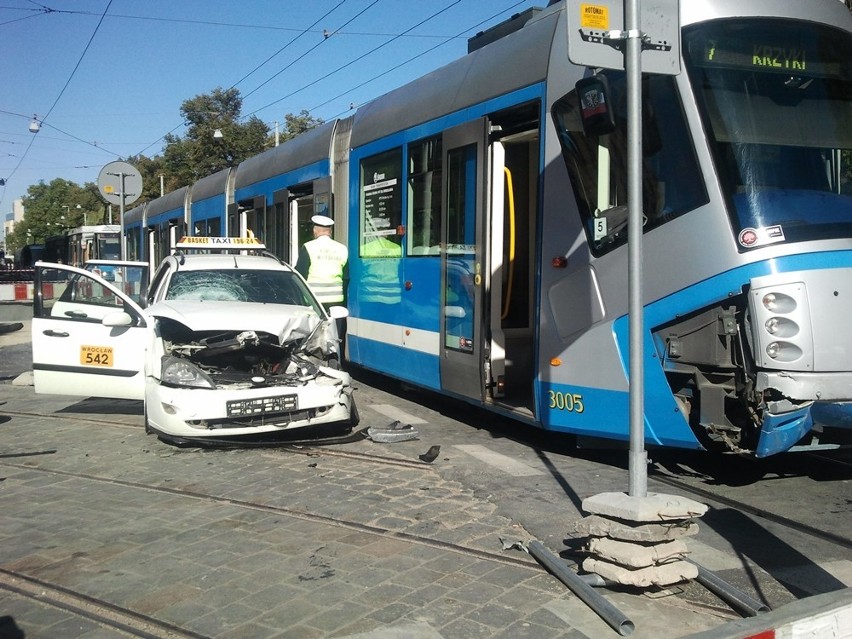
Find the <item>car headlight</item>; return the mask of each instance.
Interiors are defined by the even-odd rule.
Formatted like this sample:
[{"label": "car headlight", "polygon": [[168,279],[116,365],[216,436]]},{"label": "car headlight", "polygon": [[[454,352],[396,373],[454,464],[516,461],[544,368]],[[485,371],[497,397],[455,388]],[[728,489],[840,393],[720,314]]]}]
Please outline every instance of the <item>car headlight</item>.
[{"label": "car headlight", "polygon": [[161,384],[170,386],[215,389],[216,386],[210,377],[197,367],[188,361],[171,356],[165,356],[162,360]]}]

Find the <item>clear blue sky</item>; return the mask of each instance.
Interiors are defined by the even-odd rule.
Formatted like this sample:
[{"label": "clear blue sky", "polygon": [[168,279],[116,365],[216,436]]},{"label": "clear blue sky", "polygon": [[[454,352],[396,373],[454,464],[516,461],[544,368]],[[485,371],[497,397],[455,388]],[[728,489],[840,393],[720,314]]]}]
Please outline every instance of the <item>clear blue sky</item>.
[{"label": "clear blue sky", "polygon": [[[183,0],[0,0],[0,180],[0,220],[11,214],[13,201],[27,194],[28,186],[59,177],[79,183],[96,182],[100,169],[109,162],[141,153],[151,157],[162,153],[162,138],[166,133],[185,134],[179,107],[184,100],[220,88],[237,87],[244,98],[243,115],[255,115],[272,127],[287,114],[305,110],[326,121],[350,112],[350,105],[365,102],[466,54],[467,38],[527,8],[547,5],[547,0]],[[27,129],[34,115],[45,121],[35,136]]]}]

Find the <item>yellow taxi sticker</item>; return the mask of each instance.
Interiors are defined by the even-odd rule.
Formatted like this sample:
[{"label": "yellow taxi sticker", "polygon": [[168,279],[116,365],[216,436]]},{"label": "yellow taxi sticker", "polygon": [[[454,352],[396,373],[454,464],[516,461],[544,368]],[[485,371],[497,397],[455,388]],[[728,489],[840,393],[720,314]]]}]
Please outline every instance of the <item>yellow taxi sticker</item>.
[{"label": "yellow taxi sticker", "polygon": [[108,367],[112,367],[114,362],[113,351],[113,347],[107,346],[100,346],[82,345],[80,349],[80,363],[84,365]]}]

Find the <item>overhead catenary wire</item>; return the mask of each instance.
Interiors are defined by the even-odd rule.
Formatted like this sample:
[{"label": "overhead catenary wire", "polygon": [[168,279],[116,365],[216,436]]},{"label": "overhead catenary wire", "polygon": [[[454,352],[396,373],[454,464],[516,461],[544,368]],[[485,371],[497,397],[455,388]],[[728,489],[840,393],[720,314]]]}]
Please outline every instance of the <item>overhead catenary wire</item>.
[{"label": "overhead catenary wire", "polygon": [[[132,20],[151,20],[163,22],[191,23],[215,27],[273,29],[296,32],[295,39],[314,32],[320,33],[326,29],[319,29],[331,12],[327,11],[323,16],[313,21],[309,28],[280,27],[273,24],[264,24],[260,25],[233,21],[195,20],[154,16],[140,16],[114,13],[111,6],[116,4],[109,0],[103,12],[75,11],[54,8],[33,2],[34,7],[27,9],[16,7],[13,9],[33,11],[33,17],[63,14],[90,15],[98,15],[98,21],[72,71],[68,73],[56,97],[43,117],[37,118],[40,122],[73,140],[96,149],[98,153],[104,152],[115,158],[133,157],[134,153],[118,153],[109,149],[109,143],[89,141],[66,130],[60,129],[50,123],[51,116],[55,116],[58,106],[80,70],[87,56],[91,56],[91,45],[99,32],[108,24],[117,19]],[[473,26],[452,35],[428,34],[415,34],[416,28],[460,2],[447,2],[445,7],[436,11],[429,17],[401,33],[388,33],[388,29],[351,29],[362,15],[377,3],[367,1],[366,8],[342,25],[328,25],[330,37],[320,39],[321,43],[336,35],[353,35],[390,36],[388,42],[371,50],[372,54],[391,43],[402,38],[439,38],[440,42],[423,52],[409,57],[403,62],[394,64],[392,68],[375,74],[361,82],[355,87],[345,92],[349,92],[386,76],[394,70],[412,61],[422,57],[456,38],[463,37],[465,32],[477,27]],[[19,173],[21,168],[32,155],[35,148],[42,148],[41,144],[32,147],[35,139],[31,138],[20,144],[25,145],[24,154],[19,147],[13,157],[10,153],[10,159],[19,160],[9,176]],[[240,78],[233,86],[244,82],[255,75],[288,46],[293,47],[291,43],[278,49],[275,54],[265,56],[262,62]],[[341,66],[336,70],[304,84],[304,90],[328,79],[335,72],[350,68],[359,61],[363,61],[368,53],[354,61]],[[256,87],[249,90],[249,96],[288,70],[293,68],[294,62],[289,62]],[[153,142],[149,143],[140,142],[144,147],[138,154],[150,153],[150,149],[168,137],[166,133]],[[168,132],[172,134],[178,132],[186,124],[182,121]],[[333,102],[334,98],[322,101],[318,108]],[[508,11],[524,2],[517,2],[502,11]],[[337,10],[346,0],[341,0],[333,5]],[[271,106],[289,97],[285,96],[276,100]],[[252,110],[252,115],[268,107]],[[0,203],[3,195],[8,193],[5,189],[0,194]],[[86,161],[74,163],[76,165],[87,165]],[[14,7],[0,7],[0,9],[11,9]],[[31,114],[22,117],[30,119]],[[301,55],[299,61],[305,58]],[[47,137],[43,135],[37,137]]]},{"label": "overhead catenary wire", "polygon": [[[73,69],[50,107],[43,117],[38,122],[44,126],[46,120],[51,114],[70,84],[98,32],[111,5],[113,0],[109,0],[83,51],[79,57]],[[6,184],[15,175],[26,158],[35,141],[35,137],[32,137],[23,154],[20,158],[16,165],[5,180]],[[2,206],[3,199],[5,195],[5,186],[3,190],[4,195],[0,197],[0,206]],[[50,12],[54,12],[45,7],[43,8]]]},{"label": "overhead catenary wire", "polygon": [[[270,61],[281,53],[300,38],[307,33],[314,27],[325,19],[346,2],[346,0],[341,0],[338,4],[324,14],[319,18],[306,30],[302,31],[295,37],[289,41],[275,53],[258,65],[248,73],[231,85],[231,89],[235,87],[253,74]],[[253,91],[255,91],[260,88],[262,84]]]},{"label": "overhead catenary wire", "polygon": [[[318,105],[312,107],[311,111],[318,109],[382,77],[439,48],[456,38],[462,37],[466,33],[479,27],[506,12],[511,10],[520,5],[525,4],[522,0],[509,7],[499,12],[462,31],[455,35],[447,37],[444,41],[417,54],[370,78],[351,88],[333,97]],[[332,117],[334,119],[343,116],[345,112],[341,112]]]},{"label": "overhead catenary wire", "polygon": [[[407,33],[433,19],[461,2],[461,0],[455,0],[455,1],[416,24],[411,27],[402,33],[393,37],[384,43],[342,65],[336,69],[305,85],[297,90],[253,111],[250,115],[275,105],[309,87],[314,85],[365,58],[400,38]],[[374,1],[368,9],[377,3]],[[364,13],[363,10],[359,16]]]}]

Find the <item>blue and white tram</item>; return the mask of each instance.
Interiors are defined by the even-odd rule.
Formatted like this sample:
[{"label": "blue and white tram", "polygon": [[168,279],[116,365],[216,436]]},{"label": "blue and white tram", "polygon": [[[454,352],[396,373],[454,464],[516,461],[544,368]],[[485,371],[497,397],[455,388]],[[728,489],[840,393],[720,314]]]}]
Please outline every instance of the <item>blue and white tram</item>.
[{"label": "blue and white tram", "polygon": [[192,235],[216,237],[226,235],[223,223],[230,203],[229,195],[233,193],[234,168],[227,168],[201,179],[192,186],[190,196],[190,227]]},{"label": "blue and white tram", "polygon": [[188,215],[187,211],[190,187],[186,186],[169,193],[148,203],[145,208],[145,219],[146,241],[145,255],[152,266],[158,265],[170,252],[180,238],[188,234],[187,227]]},{"label": "blue and white tram", "polygon": [[299,245],[313,238],[310,216],[317,214],[329,215],[330,210],[335,134],[338,121],[332,121],[316,127],[276,147],[244,161],[237,167],[234,185],[234,202],[228,206],[228,234],[238,236],[250,229],[273,252],[291,262],[295,262]]},{"label": "blue and white tram", "polygon": [[[628,439],[628,358],[626,208],[626,98],[624,73],[603,70],[613,114],[611,131],[584,127],[575,84],[594,71],[569,64],[566,45],[572,4],[554,3],[515,32],[358,110],[351,128],[349,356],[356,363],[508,413],[549,429],[593,437]],[[708,0],[682,3],[683,72],[676,76],[646,75],[643,81],[644,286],[646,321],[646,442],[657,445],[745,452],[761,457],[795,447],[849,439],[852,413],[852,334],[843,322],[852,310],[852,200],[849,196],[852,137],[850,14],[841,2],[784,3]]]},{"label": "blue and white tram", "polygon": [[[524,423],[591,438],[628,440],[627,157],[625,73],[574,66],[568,59],[567,32],[578,20],[576,4],[561,1],[521,14],[495,32],[509,35],[473,38],[469,55],[360,107],[351,117],[324,125],[238,166],[227,224],[229,231],[292,229],[276,252],[292,259],[301,237],[297,226],[321,208],[336,218],[335,235],[350,247],[347,352],[350,362],[512,416]],[[852,331],[845,323],[852,306],[852,17],[842,1],[692,0],[681,3],[682,47],[681,74],[643,76],[643,146],[645,363],[645,442],[651,445],[723,451],[763,457],[787,450],[847,444],[852,436]],[[576,84],[596,74],[610,106],[611,119],[584,122]]]},{"label": "blue and white tram", "polygon": [[147,254],[145,248],[145,231],[144,216],[147,203],[137,206],[125,212],[124,219],[124,237],[125,257],[131,261],[147,261]]}]

